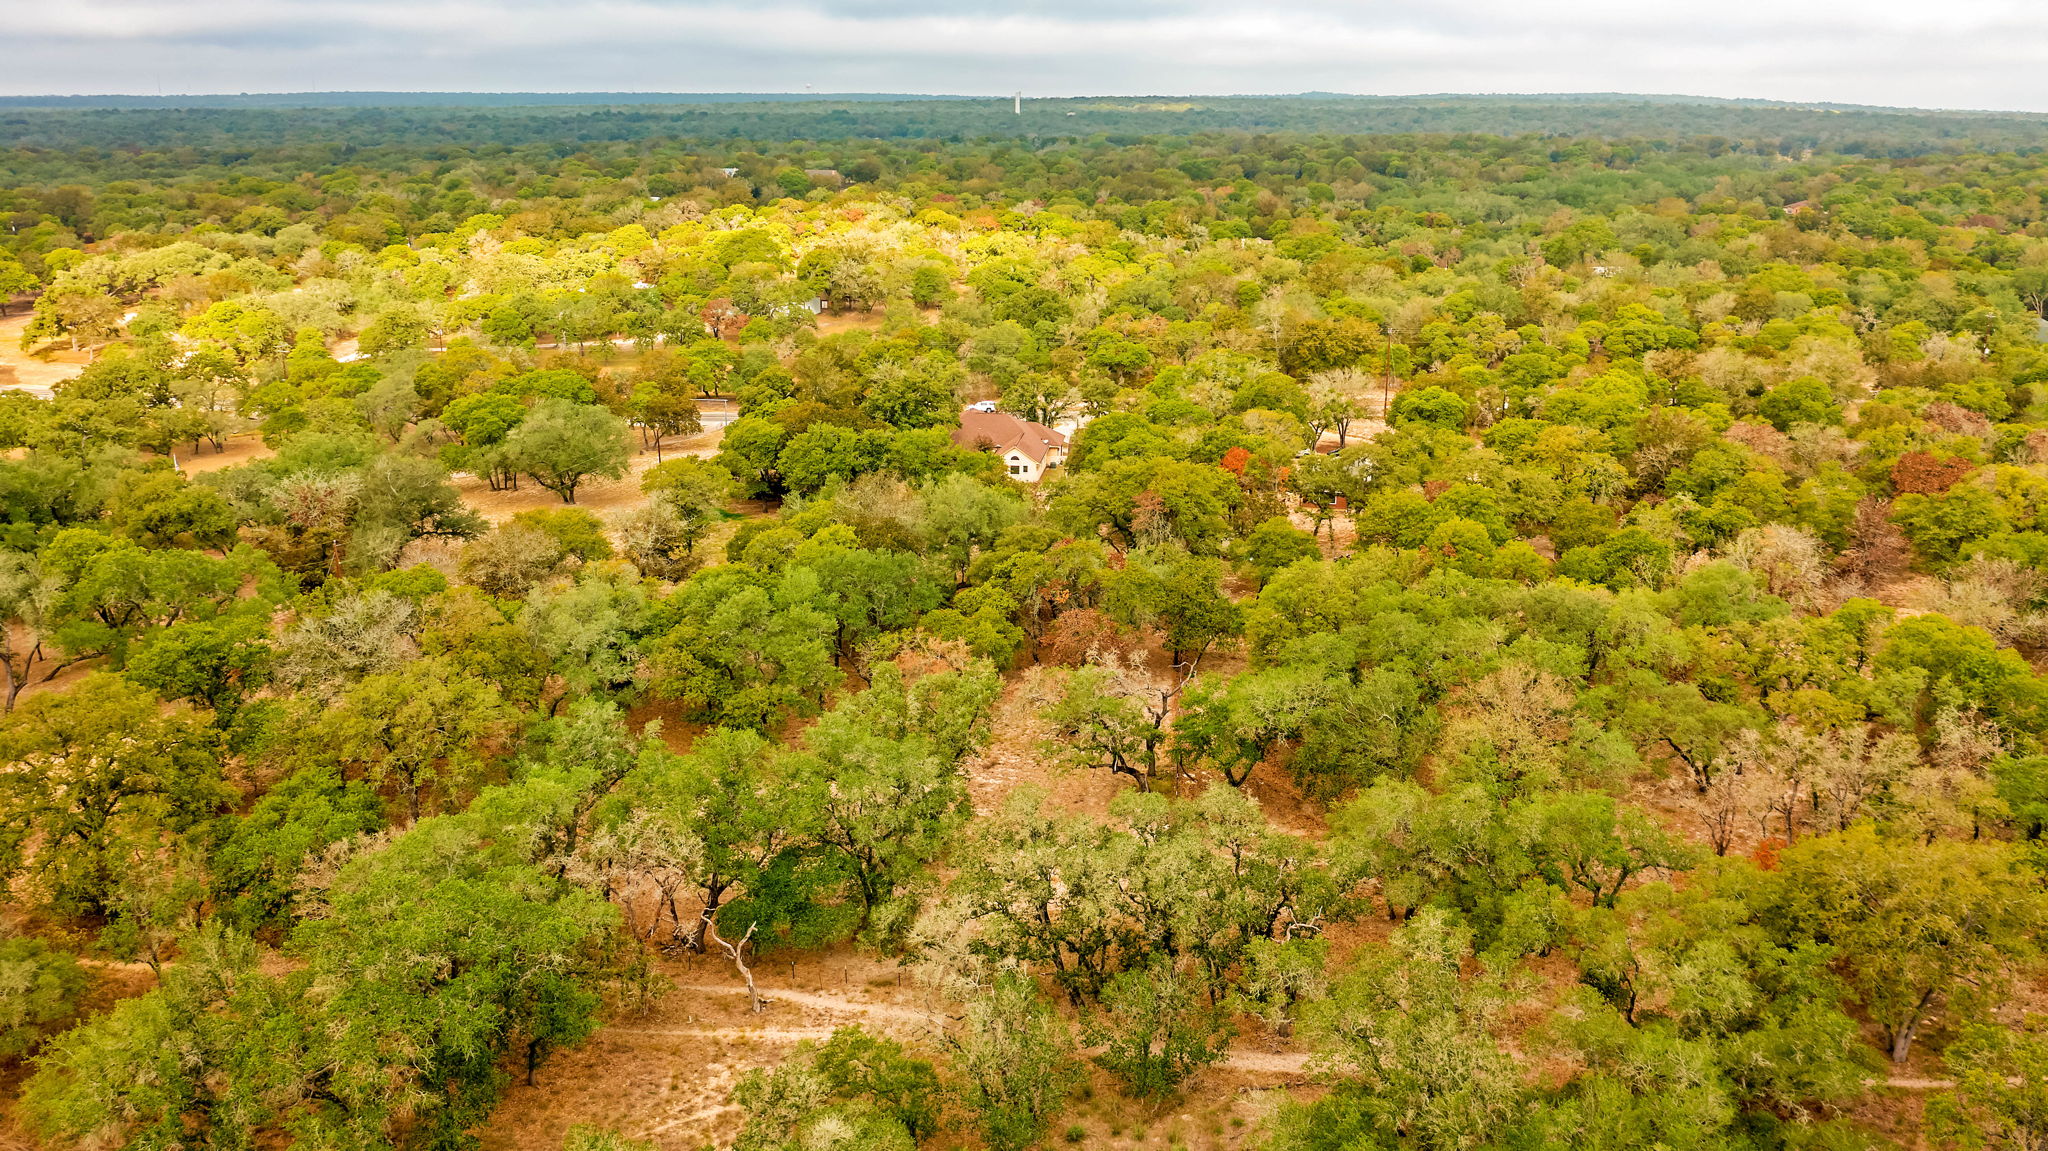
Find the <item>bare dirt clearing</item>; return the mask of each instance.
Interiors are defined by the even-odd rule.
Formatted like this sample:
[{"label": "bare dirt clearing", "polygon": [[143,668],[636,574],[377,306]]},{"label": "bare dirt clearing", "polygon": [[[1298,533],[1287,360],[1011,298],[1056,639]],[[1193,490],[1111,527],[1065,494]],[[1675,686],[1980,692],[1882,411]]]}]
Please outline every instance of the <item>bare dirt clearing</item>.
[{"label": "bare dirt clearing", "polygon": [[1056,810],[1105,816],[1114,797],[1131,787],[1128,782],[1107,772],[1071,768],[1053,763],[1044,746],[1050,735],[1038,712],[1053,699],[1053,669],[1035,667],[1006,678],[991,725],[994,736],[988,747],[965,763],[970,793],[977,814],[986,815],[999,811],[1010,795],[1021,788],[1034,788],[1047,794]]},{"label": "bare dirt clearing", "polygon": [[[618,1018],[577,1049],[560,1054],[541,1070],[534,1086],[514,1086],[480,1133],[483,1151],[554,1151],[570,1127],[585,1123],[611,1126],[629,1137],[650,1140],[662,1151],[694,1151],[709,1144],[729,1146],[745,1117],[726,1101],[733,1084],[752,1068],[775,1066],[804,1041],[823,1041],[837,1027],[855,1024],[929,1052],[929,1039],[944,1020],[944,1005],[932,999],[895,965],[845,950],[788,958],[772,953],[755,967],[768,1007],[759,1015],[749,1012],[744,987],[724,962],[707,957],[662,961],[656,966],[673,988],[645,1014]],[[1122,1149],[1178,1143],[1205,1151],[1240,1147],[1277,1102],[1272,1087],[1304,1084],[1308,1055],[1254,1039],[1240,1042],[1224,1063],[1200,1076],[1197,1091],[1177,1102],[1150,1108],[1121,1097],[1098,1072],[1058,1123],[1083,1129],[1085,1147]],[[976,1146],[956,1134],[933,1145],[945,1148]]]},{"label": "bare dirt clearing", "polygon": [[19,390],[47,398],[54,387],[78,375],[91,360],[84,351],[74,352],[62,347],[51,351],[48,358],[40,358],[21,350],[20,341],[31,317],[25,310],[0,318],[0,389]]},{"label": "bare dirt clearing", "polygon": [[204,445],[195,453],[182,448],[177,454],[174,461],[179,468],[188,474],[200,474],[222,470],[274,456],[275,452],[257,433],[248,433],[225,438],[221,451],[216,451],[209,445]]},{"label": "bare dirt clearing", "polygon": [[[558,495],[524,477],[516,490],[492,491],[481,477],[462,472],[451,477],[451,482],[467,505],[493,524],[504,523],[523,511],[557,509],[567,506]],[[577,488],[575,506],[591,512],[609,524],[622,514],[644,504],[647,499],[640,486],[642,476],[659,462],[655,451],[637,451],[629,460],[627,473],[618,480],[591,479]],[[708,458],[716,453],[723,434],[722,428],[668,441],[660,454],[661,461],[687,455]]]},{"label": "bare dirt clearing", "polygon": [[557,1149],[570,1126],[586,1122],[612,1126],[630,1137],[649,1139],[665,1151],[692,1151],[712,1142],[729,1145],[743,1117],[726,1103],[731,1086],[749,1069],[777,1065],[800,1041],[825,1039],[835,1027],[855,1023],[911,1043],[925,1033],[927,1016],[916,1002],[919,993],[893,964],[846,951],[798,958],[792,983],[790,960],[773,953],[757,962],[757,977],[770,1005],[759,1015],[749,1012],[744,988],[728,964],[706,957],[659,961],[656,968],[674,987],[643,1015],[620,1017],[577,1049],[560,1054],[541,1070],[535,1086],[514,1086],[480,1134],[485,1151]]}]

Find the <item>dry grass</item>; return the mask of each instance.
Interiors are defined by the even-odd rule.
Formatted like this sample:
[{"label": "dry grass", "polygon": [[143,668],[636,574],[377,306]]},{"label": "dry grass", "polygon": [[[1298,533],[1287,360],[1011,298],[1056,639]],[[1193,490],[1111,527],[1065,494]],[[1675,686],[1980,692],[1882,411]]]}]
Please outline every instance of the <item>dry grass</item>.
[{"label": "dry grass", "polygon": [[836,1027],[854,1023],[914,1044],[930,1027],[921,994],[894,964],[844,950],[798,955],[770,954],[756,963],[756,977],[769,1006],[759,1016],[749,1012],[743,983],[729,964],[707,957],[660,961],[657,971],[671,988],[645,1015],[616,1018],[580,1048],[560,1054],[542,1069],[534,1086],[518,1085],[510,1090],[480,1134],[484,1151],[554,1151],[572,1125],[591,1123],[613,1127],[630,1137],[650,1140],[663,1151],[692,1151],[710,1144],[730,1145],[743,1117],[726,1102],[732,1085],[750,1068],[775,1066],[803,1040],[823,1040]]},{"label": "dry grass", "polygon": [[[824,1040],[835,1028],[855,1023],[929,1053],[929,1039],[946,1012],[894,964],[842,948],[822,953],[772,954],[756,964],[756,977],[769,1004],[761,1015],[749,1013],[743,985],[727,963],[707,957],[661,961],[657,969],[670,989],[645,1015],[616,1018],[580,1048],[556,1056],[530,1085],[513,1086],[479,1134],[485,1151],[553,1151],[575,1124],[602,1124],[667,1151],[694,1151],[708,1145],[729,1146],[744,1117],[726,1101],[733,1084],[751,1068],[775,1066],[803,1042]],[[1306,1086],[1305,1054],[1248,1028],[1227,1062],[1201,1074],[1185,1098],[1156,1106],[1125,1099],[1099,1071],[1057,1124],[1051,1146],[1061,1145],[1068,1127],[1079,1127],[1088,1148],[1136,1148],[1178,1142],[1193,1150],[1214,1151],[1245,1146],[1278,1102],[1277,1086]],[[975,1146],[958,1132],[934,1144],[946,1148]]]},{"label": "dry grass", "polygon": [[1106,817],[1111,801],[1131,786],[1129,782],[1106,771],[1077,770],[1054,762],[1042,749],[1049,735],[1038,713],[1054,696],[1054,669],[1034,667],[1008,677],[996,706],[992,726],[994,737],[989,746],[966,763],[970,794],[978,816],[998,812],[1010,795],[1025,787],[1042,791],[1055,811]]},{"label": "dry grass", "polygon": [[856,330],[874,330],[881,327],[885,318],[884,313],[878,310],[869,312],[849,312],[841,314],[826,314],[818,317],[815,330],[819,336],[828,336]]}]

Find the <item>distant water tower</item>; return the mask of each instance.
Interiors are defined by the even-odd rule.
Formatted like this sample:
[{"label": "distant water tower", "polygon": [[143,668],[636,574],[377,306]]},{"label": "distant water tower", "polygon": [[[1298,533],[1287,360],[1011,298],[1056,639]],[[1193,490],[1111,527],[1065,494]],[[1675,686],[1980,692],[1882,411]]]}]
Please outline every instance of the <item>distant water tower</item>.
[{"label": "distant water tower", "polygon": [[1013,112],[1017,115],[1021,115],[1021,91],[1018,91],[1013,98]]}]

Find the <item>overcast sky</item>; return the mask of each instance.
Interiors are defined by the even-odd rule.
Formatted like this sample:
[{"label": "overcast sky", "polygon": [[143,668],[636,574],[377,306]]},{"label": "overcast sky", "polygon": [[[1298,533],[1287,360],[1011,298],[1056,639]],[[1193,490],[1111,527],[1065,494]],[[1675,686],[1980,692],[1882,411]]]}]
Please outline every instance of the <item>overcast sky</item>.
[{"label": "overcast sky", "polygon": [[1680,4],[1662,0],[1281,0],[659,0],[0,0],[0,94],[196,93],[349,90],[622,91],[865,91],[1048,95],[1285,93],[1315,90],[1361,93],[1626,91],[1940,107],[2048,110],[2048,7],[2039,0],[1741,0]]}]

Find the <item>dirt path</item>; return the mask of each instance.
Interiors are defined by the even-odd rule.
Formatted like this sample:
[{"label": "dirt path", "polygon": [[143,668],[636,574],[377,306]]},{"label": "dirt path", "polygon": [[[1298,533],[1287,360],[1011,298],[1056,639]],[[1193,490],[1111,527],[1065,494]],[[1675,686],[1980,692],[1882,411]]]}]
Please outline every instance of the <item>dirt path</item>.
[{"label": "dirt path", "polygon": [[[787,989],[777,991],[763,988],[761,993],[770,1005],[788,1004],[867,1018],[882,1018],[927,1025],[934,1021],[934,1014],[925,1011],[884,1003],[854,1000],[844,996]],[[691,984],[677,986],[676,990],[684,993],[745,995],[745,987],[738,985],[728,986]]]},{"label": "dirt path", "polygon": [[[575,1049],[560,1053],[541,1069],[535,1086],[513,1086],[479,1134],[485,1151],[557,1151],[569,1126],[596,1123],[654,1143],[660,1151],[698,1151],[707,1146],[730,1146],[744,1116],[727,1102],[733,1084],[750,1069],[776,1066],[801,1042],[823,1042],[839,1027],[856,1024],[926,1052],[943,1012],[926,1007],[924,990],[909,986],[897,964],[848,950],[796,955],[793,979],[789,958],[770,956],[755,966],[766,1011],[751,1013],[745,988],[728,967],[705,958],[657,963],[670,988],[641,1015],[617,1018]],[[1223,1131],[1221,1137],[1186,1139],[1190,1151],[1236,1147],[1246,1127],[1231,1120],[1256,1118],[1271,1087],[1307,1085],[1306,1053],[1266,1050],[1248,1042],[1206,1073],[1208,1086],[1174,1106],[1201,1118],[1183,1121],[1190,1136],[1202,1129]],[[1175,1120],[1145,1113],[1110,1089],[1105,1080],[1091,1102],[1078,1102],[1065,1121],[1085,1124],[1103,1147],[1140,1147],[1131,1137],[1109,1138],[1108,1131]]]},{"label": "dirt path", "polygon": [[1305,1052],[1275,1052],[1254,1050],[1236,1049],[1229,1052],[1220,1065],[1235,1070],[1283,1074],[1297,1076],[1306,1074],[1309,1062],[1313,1056]]},{"label": "dirt path", "polygon": [[[792,990],[763,989],[761,993],[769,1008],[755,1019],[772,1017],[778,1007],[794,1006],[850,1017],[849,1021],[873,1025],[876,1021],[923,1026],[942,1024],[942,1014],[888,1003],[856,1000],[844,996]],[[750,1028],[742,1025],[722,1028],[615,1029],[624,1034],[696,1035],[717,1037],[797,1041],[830,1037],[832,1026]],[[1221,1065],[1238,1070],[1296,1074],[1304,1073],[1313,1054],[1306,1052],[1272,1051],[1246,1047],[1232,1050]],[[745,996],[744,986],[678,985],[677,992],[711,995],[730,995],[743,1004]]]},{"label": "dirt path", "polygon": [[791,1028],[652,1028],[616,1027],[608,1030],[608,1034],[618,1036],[690,1037],[796,1043],[807,1040],[823,1040],[829,1038],[837,1028],[829,1027]]},{"label": "dirt path", "polygon": [[[753,1019],[765,1019],[774,1015],[778,1007],[797,1007],[847,1017],[847,1021],[873,1026],[879,1021],[925,1027],[943,1025],[942,1014],[885,1002],[858,1000],[842,995],[762,987],[760,991],[768,1009]],[[612,1029],[620,1034],[680,1036],[795,1042],[827,1039],[839,1023],[828,1026],[821,1023],[809,1027],[749,1026],[662,1028],[621,1027]],[[1239,1071],[1304,1075],[1313,1053],[1266,1050],[1242,1047],[1232,1050],[1219,1066]],[[676,992],[704,995],[730,995],[743,1005],[746,993],[743,985],[678,984]],[[1923,1082],[1941,1086],[1937,1081],[1901,1081],[1893,1085]]]},{"label": "dirt path", "polygon": [[660,1151],[697,1151],[707,1145],[730,1145],[742,1117],[726,1100],[734,1083],[750,1069],[778,1065],[798,1042],[826,1040],[837,1027],[855,1023],[913,1044],[928,1031],[927,1014],[916,1007],[917,991],[896,986],[901,970],[893,963],[847,951],[797,955],[794,981],[788,958],[773,954],[755,967],[762,995],[771,1002],[761,1015],[749,1011],[746,990],[728,966],[705,958],[657,961],[670,988],[642,1014],[617,1018],[577,1048],[560,1054],[541,1070],[536,1085],[513,1087],[479,1134],[485,1151],[558,1151],[569,1126],[596,1123],[654,1143]]}]

